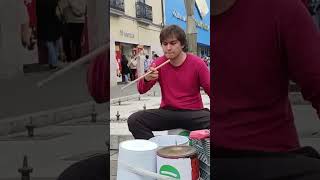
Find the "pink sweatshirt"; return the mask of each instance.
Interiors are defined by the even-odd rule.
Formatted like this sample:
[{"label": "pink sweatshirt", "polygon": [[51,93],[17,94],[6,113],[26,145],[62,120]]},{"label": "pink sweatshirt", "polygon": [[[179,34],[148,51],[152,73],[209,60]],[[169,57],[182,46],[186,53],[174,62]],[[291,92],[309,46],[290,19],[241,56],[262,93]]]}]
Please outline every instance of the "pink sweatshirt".
[{"label": "pink sweatshirt", "polygon": [[[209,95],[210,87],[210,75],[209,70],[201,58],[191,54],[187,54],[186,59],[183,64],[177,67],[173,66],[169,63],[165,65],[159,69],[159,76],[158,80],[150,81],[148,82],[143,79],[138,82],[137,87],[140,94],[143,94],[150,90],[157,81],[159,82],[161,89],[162,98],[160,108],[182,109],[189,110],[196,110],[203,109],[203,104],[202,99],[200,93],[200,87],[203,87],[204,91]],[[157,58],[153,63],[153,68],[159,65],[167,60],[164,56]]]}]

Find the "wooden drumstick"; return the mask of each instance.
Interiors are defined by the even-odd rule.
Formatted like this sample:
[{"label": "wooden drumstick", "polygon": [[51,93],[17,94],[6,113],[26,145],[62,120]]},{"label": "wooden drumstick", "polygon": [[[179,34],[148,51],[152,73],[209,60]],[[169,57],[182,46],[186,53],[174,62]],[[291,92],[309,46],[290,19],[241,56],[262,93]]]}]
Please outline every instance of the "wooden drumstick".
[{"label": "wooden drumstick", "polygon": [[[122,90],[137,82],[138,81],[151,73],[153,72],[151,71],[150,71],[146,73],[135,80],[126,85],[121,88],[121,90]],[[155,70],[157,70],[166,64],[170,62],[170,59],[168,59],[168,60],[164,62],[155,68]]]}]

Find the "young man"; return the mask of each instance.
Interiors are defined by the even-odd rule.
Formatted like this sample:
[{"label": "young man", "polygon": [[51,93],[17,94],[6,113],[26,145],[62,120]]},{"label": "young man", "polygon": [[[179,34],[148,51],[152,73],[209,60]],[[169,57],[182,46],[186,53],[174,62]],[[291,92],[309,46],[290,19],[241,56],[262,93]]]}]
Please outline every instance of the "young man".
[{"label": "young man", "polygon": [[[208,69],[203,61],[198,57],[192,54],[186,53],[187,45],[185,32],[178,25],[171,25],[164,28],[160,34],[160,42],[165,56],[160,57],[154,61],[153,66],[149,69],[153,72],[138,82],[138,90],[140,94],[146,93],[149,90],[158,82],[160,84],[162,97],[160,108],[141,111],[132,114],[128,119],[128,125],[131,132],[136,139],[148,139],[154,136],[152,131],[157,131],[181,128],[189,130],[193,130],[209,128],[210,122],[210,110],[204,109],[200,93],[200,87],[202,87],[208,95],[209,94],[210,88],[210,79]],[[170,58],[170,62],[157,70],[154,68],[164,62]]]},{"label": "young man", "polygon": [[212,115],[213,132],[211,136],[214,148],[213,157],[214,171],[213,175],[214,179],[244,179],[249,180],[280,179],[320,179],[320,161],[318,153],[311,148],[301,149],[293,119],[293,115],[288,95],[288,89],[289,79],[296,81],[301,87],[305,99],[310,101],[319,114],[320,110],[320,35],[312,19],[303,3],[299,0],[215,0],[213,4],[213,17],[214,27],[212,37],[214,41],[214,65],[212,70],[213,80],[214,107]]}]

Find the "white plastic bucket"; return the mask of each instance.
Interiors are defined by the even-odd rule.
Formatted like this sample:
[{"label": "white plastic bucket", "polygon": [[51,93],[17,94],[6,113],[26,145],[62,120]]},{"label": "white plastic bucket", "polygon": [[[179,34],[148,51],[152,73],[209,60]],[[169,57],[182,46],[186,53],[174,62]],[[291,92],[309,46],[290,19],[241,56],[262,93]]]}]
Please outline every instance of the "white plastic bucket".
[{"label": "white plastic bucket", "polygon": [[149,141],[156,143],[159,147],[160,148],[169,146],[180,145],[189,145],[189,138],[184,136],[176,135],[164,135],[160,136],[156,136],[152,138],[149,139]]},{"label": "white plastic bucket", "polygon": [[176,135],[187,136],[188,137],[190,133],[190,131],[183,129],[170,129],[172,130],[168,130],[168,135]]},{"label": "white plastic bucket", "polygon": [[157,171],[159,174],[181,180],[198,180],[199,178],[199,164],[195,148],[190,146],[168,146],[170,147],[165,147],[157,151]]},{"label": "white plastic bucket", "polygon": [[155,179],[136,174],[127,169],[123,164],[118,162],[124,162],[130,165],[149,171],[157,173],[156,172],[156,151],[158,147],[159,146],[155,143],[147,140],[142,140],[136,139],[138,140],[130,140],[121,142],[119,146],[118,161],[117,176],[117,180],[153,180]]}]

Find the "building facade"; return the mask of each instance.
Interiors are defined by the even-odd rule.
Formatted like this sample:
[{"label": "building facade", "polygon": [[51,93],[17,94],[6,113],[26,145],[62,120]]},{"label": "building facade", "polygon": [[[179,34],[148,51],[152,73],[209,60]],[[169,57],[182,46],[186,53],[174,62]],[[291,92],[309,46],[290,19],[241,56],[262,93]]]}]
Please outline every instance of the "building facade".
[{"label": "building facade", "polygon": [[[210,56],[210,0],[195,0],[194,14],[195,22],[196,20],[197,32],[197,54],[200,56]],[[185,31],[186,29],[186,23],[187,17],[185,5],[185,0],[165,0],[164,5],[165,25],[176,24],[183,28]]]},{"label": "building facade", "polygon": [[129,59],[134,52],[134,49],[139,45],[143,45],[145,54],[152,55],[153,53],[162,54],[161,46],[159,40],[159,36],[163,25],[163,21],[162,0],[139,0],[135,1],[129,0],[110,0],[110,39],[111,37],[110,46],[111,51],[110,54],[110,68],[111,74],[110,85],[113,86],[120,81],[116,74],[121,55],[125,55]]}]

